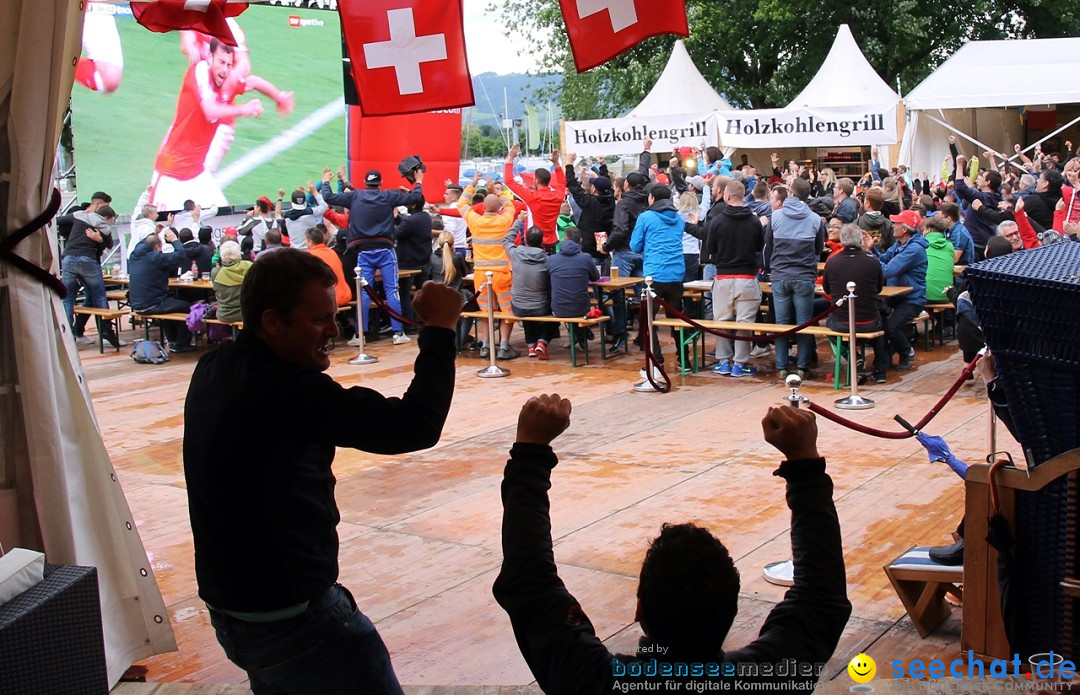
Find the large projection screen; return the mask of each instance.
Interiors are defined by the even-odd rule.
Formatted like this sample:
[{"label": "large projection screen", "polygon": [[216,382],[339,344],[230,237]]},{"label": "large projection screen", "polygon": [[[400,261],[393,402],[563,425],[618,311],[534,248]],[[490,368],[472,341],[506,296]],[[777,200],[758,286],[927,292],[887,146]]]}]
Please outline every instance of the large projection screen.
[{"label": "large projection screen", "polygon": [[[213,148],[221,161],[202,163],[198,179],[180,179],[179,189],[159,201],[164,209],[177,209],[186,197],[205,207],[215,204],[250,206],[260,195],[274,199],[279,188],[291,191],[310,180],[318,181],[322,168],[346,163],[346,124],[342,85],[340,25],[336,11],[252,4],[237,20],[250,56],[250,73],[281,90],[293,92],[295,104],[290,114],[279,114],[274,101],[260,92],[250,90],[234,98],[237,105],[258,98],[263,104],[262,116],[234,118],[232,142],[227,144],[218,122]],[[182,49],[183,38],[179,32],[156,34],[135,23],[127,4],[89,3],[82,59],[92,58],[109,65],[120,61],[123,67],[114,91],[107,92],[76,84],[72,96],[72,124],[78,189],[82,200],[98,189],[111,194],[116,212],[129,213],[152,179],[166,135],[178,118],[178,97],[192,62]],[[197,142],[179,157],[191,162],[202,154]],[[223,202],[206,193],[207,174],[223,196]]]}]

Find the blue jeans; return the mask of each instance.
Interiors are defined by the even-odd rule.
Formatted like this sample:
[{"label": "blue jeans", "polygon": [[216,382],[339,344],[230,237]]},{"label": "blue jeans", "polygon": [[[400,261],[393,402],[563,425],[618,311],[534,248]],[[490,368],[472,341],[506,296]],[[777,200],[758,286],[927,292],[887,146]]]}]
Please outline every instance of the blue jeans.
[{"label": "blue jeans", "polygon": [[[358,258],[358,263],[362,268],[362,275],[366,280],[369,286],[374,287],[376,268],[381,272],[384,296],[389,307],[400,314],[402,309],[399,296],[398,275],[398,267],[396,253],[391,247],[361,251]],[[368,317],[372,300],[366,296],[364,301],[358,301],[361,311],[363,331],[368,332]],[[403,331],[402,323],[396,319],[391,318],[391,325],[395,333]]]},{"label": "blue jeans", "polygon": [[[611,266],[619,269],[620,277],[643,277],[643,255],[627,251],[614,251],[612,255]],[[612,335],[621,335],[627,331],[627,305],[625,299],[625,290],[621,289],[612,292],[612,322],[611,331]],[[640,284],[635,289],[635,293],[640,294]]]},{"label": "blue jeans", "polygon": [[[800,324],[813,317],[814,280],[807,280],[773,280],[772,285],[775,315],[777,324]],[[797,334],[798,354],[798,369],[809,369],[815,346],[815,339],[813,335]],[[778,338],[776,342],[775,357],[775,365],[778,370],[787,370],[789,338]]]},{"label": "blue jeans", "polygon": [[242,621],[210,607],[210,617],[219,642],[230,660],[248,672],[251,690],[258,695],[363,693],[373,695],[399,695],[403,692],[392,667],[388,651],[372,622],[358,610],[351,594],[342,586],[336,585],[311,602],[306,612],[293,618],[265,623]]},{"label": "blue jeans", "polygon": [[84,306],[100,308],[108,308],[106,293],[101,265],[95,258],[80,256],[69,256],[63,258],[61,263],[62,281],[66,289],[66,294],[63,303],[70,326],[75,327],[74,312],[75,299],[80,286],[84,288],[85,294]]}]

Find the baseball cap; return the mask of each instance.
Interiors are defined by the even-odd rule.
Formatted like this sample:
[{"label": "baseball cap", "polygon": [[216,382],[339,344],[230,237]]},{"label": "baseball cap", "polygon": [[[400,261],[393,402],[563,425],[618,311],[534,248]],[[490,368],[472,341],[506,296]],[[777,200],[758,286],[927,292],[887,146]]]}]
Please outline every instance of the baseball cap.
[{"label": "baseball cap", "polygon": [[612,184],[609,178],[601,176],[598,176],[591,179],[591,183],[596,190],[602,192],[608,192],[612,190]]},{"label": "baseball cap", "polygon": [[922,219],[916,211],[912,210],[905,210],[897,215],[890,215],[890,220],[895,223],[901,223],[913,228],[918,229],[922,220]]},{"label": "baseball cap", "polygon": [[300,189],[296,189],[291,195],[291,202],[294,207],[306,207],[307,201],[306,193]]},{"label": "baseball cap", "polygon": [[705,187],[705,181],[703,177],[699,175],[693,176],[687,179],[687,182],[695,187],[695,189],[699,191],[703,191]]},{"label": "baseball cap", "polygon": [[632,172],[627,175],[625,180],[633,187],[640,187],[645,185],[650,180],[646,176],[638,172]]},{"label": "baseball cap", "polygon": [[366,186],[371,187],[377,187],[381,185],[382,180],[381,173],[377,170],[368,170],[365,175],[364,181]]}]

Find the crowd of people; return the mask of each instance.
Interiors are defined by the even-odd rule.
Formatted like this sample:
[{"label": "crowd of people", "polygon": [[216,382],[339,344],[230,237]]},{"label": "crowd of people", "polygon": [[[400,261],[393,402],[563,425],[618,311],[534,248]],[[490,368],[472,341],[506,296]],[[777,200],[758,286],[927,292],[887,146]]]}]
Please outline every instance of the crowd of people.
[{"label": "crowd of people", "polygon": [[[381,172],[367,171],[362,186],[353,187],[342,168],[290,193],[258,199],[240,228],[228,228],[219,246],[210,241],[207,212],[194,205],[161,223],[156,207],[140,199],[126,254],[131,307],[142,314],[187,311],[167,283],[179,270],[206,274],[214,286],[218,319],[245,323],[237,340],[203,356],[193,376],[186,406],[184,456],[199,588],[225,654],[247,671],[255,691],[401,692],[385,645],[348,590],[337,583],[337,513],[331,469],[336,445],[389,454],[435,445],[450,408],[464,279],[472,270],[481,308],[488,304],[487,272],[494,307],[520,317],[580,317],[593,310],[590,284],[615,268],[628,277],[651,276],[656,296],[681,307],[684,282],[710,278],[709,311],[715,320],[763,320],[761,280],[771,281],[773,322],[802,324],[856,283],[855,321],[860,331],[884,331],[873,343],[874,361],[860,378],[884,382],[889,368],[911,369],[915,360],[907,325],[928,303],[954,301],[964,356],[980,347],[977,317],[953,267],[1049,243],[1072,243],[1080,229],[1077,195],[1080,158],[1040,155],[1014,174],[987,157],[987,169],[972,166],[953,141],[941,180],[880,168],[855,181],[778,162],[762,176],[747,161],[737,168],[714,147],[656,164],[647,139],[634,172],[613,178],[602,163],[553,154],[551,170],[538,168],[528,189],[512,179],[516,147],[509,152],[505,182],[448,183],[443,206],[425,204],[422,168],[403,190],[383,190]],[[850,613],[832,484],[817,449],[813,414],[790,408],[771,409],[762,420],[764,438],[785,456],[776,474],[786,480],[796,583],[769,615],[758,640],[741,649],[724,651],[723,642],[736,616],[740,576],[725,545],[707,530],[692,524],[665,525],[651,543],[641,568],[637,614],[644,636],[636,654],[611,654],[599,639],[581,607],[562,582],[552,556],[547,496],[557,459],[550,444],[569,425],[570,401],[545,394],[524,404],[503,482],[503,565],[493,588],[535,678],[549,692],[608,692],[629,675],[674,662],[721,670],[732,664],[824,663],[831,657]],[[371,285],[377,274],[393,314],[421,321],[413,384],[402,398],[388,398],[363,387],[344,388],[325,375],[330,343],[342,330],[336,308],[357,298],[349,272],[358,265]],[[62,219],[64,282],[95,305],[104,300],[100,254],[115,243],[111,197],[99,191],[85,209]],[[364,419],[368,426],[344,430],[325,418],[240,453],[217,446],[233,410],[255,401],[292,408],[304,403]],[[813,377],[814,339],[799,334],[794,366],[786,339],[772,346],[720,339],[713,372],[737,378],[757,373],[751,361],[774,350],[776,371]],[[481,330],[480,355],[514,360],[513,321],[503,320],[497,338]],[[550,324],[522,322],[528,355],[547,360],[554,335]],[[747,678],[805,688],[820,675],[812,670],[789,679],[770,669]],[[627,307],[611,303],[614,342],[628,340]],[[166,324],[172,350],[193,349],[184,323]],[[407,324],[391,319],[394,344],[412,343]],[[834,312],[826,321],[835,331],[849,330],[847,312]],[[365,309],[355,331],[378,330]],[[83,335],[73,319],[74,290],[65,303],[77,337]],[[888,284],[907,289],[882,302]],[[420,271],[398,284],[399,268]],[[652,349],[664,360],[655,330]],[[220,398],[223,379],[235,386]]]},{"label": "crowd of people", "polygon": [[[738,166],[713,146],[657,161],[646,138],[634,172],[611,177],[604,162],[553,153],[551,166],[527,174],[528,187],[515,180],[516,145],[509,151],[502,181],[482,181],[478,173],[466,187],[447,180],[442,206],[425,203],[422,170],[401,190],[383,189],[381,172],[367,171],[362,186],[352,186],[343,167],[324,169],[321,181],[256,199],[242,226],[225,228],[221,248],[215,248],[207,222],[218,211],[187,200],[182,211],[161,222],[147,190],[136,204],[128,238],[113,240],[109,223],[116,217],[106,193],[96,194],[85,210],[61,219],[68,315],[79,343],[90,343],[73,314],[74,291],[85,286],[87,306],[106,306],[98,263],[104,250],[119,242],[123,270],[131,270],[132,284],[145,286],[140,267],[152,259],[154,293],[132,289],[141,298],[137,311],[187,310],[161,290],[161,276],[186,269],[213,281],[221,315],[239,321],[236,294],[246,265],[286,247],[314,252],[334,269],[339,305],[356,299],[352,270],[359,265],[369,286],[378,280],[393,315],[390,319],[393,344],[407,344],[415,332],[412,294],[430,278],[469,293],[474,288],[462,282],[472,271],[480,309],[488,308],[487,272],[496,308],[524,318],[550,315],[575,319],[601,310],[611,316],[609,339],[617,350],[630,341],[628,307],[620,288],[594,309],[589,283],[614,272],[626,277],[652,276],[655,295],[681,309],[684,282],[703,279],[713,283],[705,298],[705,317],[726,321],[801,324],[820,314],[855,279],[859,332],[885,331],[874,343],[874,365],[859,372],[861,381],[886,382],[888,369],[913,369],[912,322],[929,304],[955,300],[954,269],[999,254],[1075,237],[1080,226],[1080,203],[1076,195],[1080,163],[1068,142],[1065,155],[1037,153],[1033,159],[985,153],[982,160],[965,156],[952,138],[939,176],[913,177],[904,167],[881,168],[874,147],[868,172],[857,180],[772,157],[770,171],[760,174],[744,154]],[[751,360],[772,355],[776,374],[814,378],[817,353],[813,336],[799,333],[795,355],[787,337],[770,344],[717,339],[713,372],[739,378],[758,373]],[[510,343],[515,322],[502,320],[496,338],[481,323],[474,347],[482,358],[515,359],[523,353]],[[522,321],[527,356],[548,360],[558,325]],[[363,298],[358,327],[343,313],[341,330],[377,341],[380,327],[369,325],[370,302]],[[847,331],[846,311],[829,316],[830,328]],[[909,288],[882,301],[878,295],[886,284]],[[652,350],[663,364],[662,346],[654,331]],[[187,350],[187,337],[179,330],[175,347]],[[771,281],[771,295],[764,298],[759,281]],[[236,242],[239,252],[221,253],[228,242]],[[111,333],[104,337],[115,345],[124,342]]]}]

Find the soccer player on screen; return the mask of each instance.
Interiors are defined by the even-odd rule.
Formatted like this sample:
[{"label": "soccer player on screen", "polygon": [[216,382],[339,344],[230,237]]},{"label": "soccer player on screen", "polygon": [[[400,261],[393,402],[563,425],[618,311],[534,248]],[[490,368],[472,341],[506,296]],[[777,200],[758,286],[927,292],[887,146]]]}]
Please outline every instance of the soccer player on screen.
[{"label": "soccer player on screen", "polygon": [[119,34],[115,22],[115,6],[110,3],[88,2],[86,6],[82,39],[82,45],[85,56],[79,58],[76,69],[75,80],[89,89],[106,94],[112,93],[119,87],[123,72],[123,56]]},{"label": "soccer player on screen", "polygon": [[235,49],[215,39],[209,45],[209,60],[200,60],[189,67],[183,81],[174,120],[158,153],[151,183],[153,187],[150,201],[165,210],[179,209],[184,200],[193,200],[201,207],[224,206],[228,204],[223,191],[206,163],[219,125],[241,116],[256,117],[263,113],[262,101],[253,99],[242,104],[232,103],[236,96],[249,88],[259,89],[276,101],[279,112],[288,112],[292,107],[292,93],[282,92],[269,83],[254,76],[248,76],[244,88],[229,89],[228,85],[235,61]]},{"label": "soccer player on screen", "polygon": [[[231,103],[235,97],[253,89],[262,92],[274,100],[280,114],[289,114],[293,107],[293,93],[281,91],[262,78],[251,74],[250,54],[246,44],[246,36],[236,19],[229,16],[226,20],[236,44],[233,67],[221,90],[226,103]],[[235,119],[230,118],[220,121],[204,163],[206,169],[215,172],[229,150],[235,136]],[[215,37],[195,30],[180,31],[180,49],[192,64],[203,60],[210,61],[210,47]]]}]

